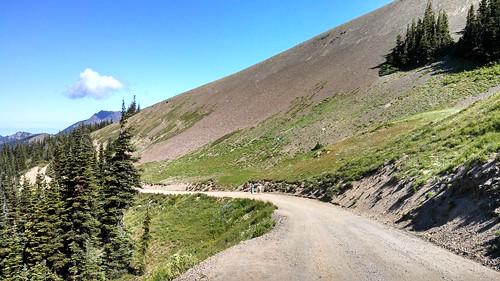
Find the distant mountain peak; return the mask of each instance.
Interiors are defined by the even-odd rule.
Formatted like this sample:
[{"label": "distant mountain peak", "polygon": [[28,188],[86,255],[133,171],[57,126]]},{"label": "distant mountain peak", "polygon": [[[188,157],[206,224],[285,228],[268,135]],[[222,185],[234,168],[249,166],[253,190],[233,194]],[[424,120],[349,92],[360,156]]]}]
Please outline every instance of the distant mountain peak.
[{"label": "distant mountain peak", "polygon": [[47,134],[33,134],[28,132],[20,131],[11,135],[5,136],[0,136],[0,146],[4,144],[15,144],[19,143],[28,142],[32,139],[34,139],[38,137],[39,136],[44,136]]},{"label": "distant mountain peak", "polygon": [[34,135],[28,132],[20,131],[12,135],[9,137],[16,138],[23,138],[28,137],[32,135]]},{"label": "distant mountain peak", "polygon": [[62,131],[63,133],[67,133],[72,131],[82,125],[93,125],[98,124],[104,122],[112,122],[114,123],[119,121],[121,117],[121,112],[117,111],[110,111],[102,110],[94,114],[88,119],[77,122]]},{"label": "distant mountain peak", "polygon": [[100,119],[105,119],[109,117],[118,113],[120,112],[108,111],[102,110],[97,113],[92,116],[94,116]]}]

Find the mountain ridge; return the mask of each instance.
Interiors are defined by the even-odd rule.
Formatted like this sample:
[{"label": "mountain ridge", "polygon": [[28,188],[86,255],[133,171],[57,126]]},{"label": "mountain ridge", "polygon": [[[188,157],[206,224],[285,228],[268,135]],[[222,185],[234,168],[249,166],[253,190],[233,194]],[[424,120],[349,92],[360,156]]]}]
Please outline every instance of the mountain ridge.
[{"label": "mountain ridge", "polygon": [[20,131],[11,135],[5,136],[0,136],[0,146],[8,144],[11,145],[11,144],[26,143],[31,143],[29,142],[40,140],[50,135],[45,133],[34,134],[27,132]]},{"label": "mountain ridge", "polygon": [[[119,121],[121,117],[121,111],[110,111],[102,110],[92,115],[89,119],[79,121],[61,131],[60,133],[68,133],[72,131],[82,125],[95,125],[104,122],[110,122],[114,123]],[[20,131],[11,135],[3,136],[0,135],[0,145],[8,144],[27,143],[34,141],[40,140],[51,135],[47,133],[39,133],[35,134],[28,132]]]},{"label": "mountain ridge", "polygon": [[35,134],[33,134],[26,132],[20,131],[11,135],[3,136],[0,135],[0,144],[12,143],[13,142],[19,141],[25,139],[34,135]]},{"label": "mountain ridge", "polygon": [[104,122],[109,122],[114,123],[119,121],[121,117],[121,112],[119,111],[110,111],[102,110],[94,114],[89,118],[85,120],[79,121],[66,128],[61,132],[64,133],[68,133],[83,125],[95,125]]}]

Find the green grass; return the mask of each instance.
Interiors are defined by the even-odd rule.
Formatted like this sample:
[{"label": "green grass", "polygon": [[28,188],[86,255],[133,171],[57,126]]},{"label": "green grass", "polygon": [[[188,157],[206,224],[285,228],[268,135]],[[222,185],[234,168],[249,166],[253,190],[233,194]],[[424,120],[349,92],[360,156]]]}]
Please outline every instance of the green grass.
[{"label": "green grass", "polygon": [[420,129],[405,136],[394,143],[394,149],[386,147],[381,154],[391,155],[395,158],[403,159],[402,164],[403,177],[412,177],[417,179],[418,183],[422,184],[428,181],[433,176],[450,171],[459,165],[485,161],[500,150],[500,93],[492,97],[445,119],[425,126]]},{"label": "green grass", "polygon": [[458,166],[487,161],[500,150],[500,93],[461,111],[449,110],[420,114],[418,119],[414,117],[396,122],[368,134],[364,134],[329,146],[320,157],[305,157],[299,160],[293,159],[286,168],[280,164],[268,173],[283,179],[289,178],[297,180],[304,177],[310,171],[323,170],[329,176],[333,175],[345,181],[353,181],[389,162],[398,162],[399,172],[397,176],[401,179],[411,179],[415,181],[415,187],[425,184],[434,177],[447,173]]},{"label": "green grass", "polygon": [[[147,182],[158,182],[174,179],[197,181],[213,179],[222,185],[231,188],[250,180],[259,179],[284,180],[292,181],[310,179],[327,174],[338,174],[350,180],[378,167],[385,161],[409,157],[404,163],[402,176],[418,178],[423,181],[470,158],[484,158],[494,147],[483,150],[484,146],[498,141],[496,133],[490,134],[478,141],[470,144],[459,134],[466,134],[466,128],[457,132],[453,123],[438,123],[456,114],[461,108],[453,107],[458,100],[477,95],[500,83],[500,63],[469,71],[435,75],[421,84],[399,93],[387,90],[390,86],[380,85],[365,92],[358,91],[343,95],[336,95],[313,106],[309,97],[300,98],[288,113],[274,116],[254,128],[234,132],[197,151],[171,162],[150,163],[143,165],[143,180]],[[318,126],[329,126],[330,130],[346,137],[318,151],[303,150],[296,153],[287,152],[306,137],[312,140],[311,149],[320,139]],[[450,141],[426,145],[430,150],[422,149],[423,142],[429,142],[429,137],[416,129],[424,127],[431,131],[438,124],[442,124],[437,134],[445,139],[447,133],[456,133]],[[465,156],[460,149],[467,149],[471,156]],[[493,111],[487,116],[476,116],[480,118],[488,118],[497,111]],[[400,80],[403,74],[398,73],[394,80]],[[435,151],[438,155],[451,153],[447,156],[432,156]],[[457,122],[466,122],[470,120],[466,118]],[[468,126],[481,126],[481,124],[468,124]],[[449,147],[453,142],[457,142],[454,147]],[[463,115],[473,115],[472,111]]]},{"label": "green grass", "polygon": [[450,109],[423,113],[411,117],[386,124],[378,127],[371,131],[352,137],[346,139],[327,146],[319,152],[311,152],[286,160],[279,164],[268,170],[265,178],[272,179],[294,181],[304,179],[309,179],[326,174],[331,174],[342,170],[341,177],[351,180],[358,177],[358,175],[374,169],[380,165],[379,161],[372,163],[367,162],[364,166],[346,168],[360,157],[365,155],[369,160],[381,148],[389,144],[389,151],[393,144],[399,137],[436,120],[441,120],[457,112],[457,109]]},{"label": "green grass", "polygon": [[[152,239],[146,254],[146,269],[144,276],[126,276],[120,280],[172,280],[194,265],[215,254],[242,241],[263,235],[275,225],[271,217],[275,208],[272,204],[259,201],[244,199],[213,198],[205,195],[175,196],[153,195],[139,194],[135,204],[125,215],[125,226],[136,242],[142,234],[142,224],[144,220],[146,210],[149,206],[151,218],[151,231]],[[137,263],[137,254],[135,258]]]},{"label": "green grass", "polygon": [[460,112],[438,121],[432,122],[408,133],[399,136],[382,147],[364,150],[363,153],[341,165],[337,172],[344,178],[354,180],[384,164],[389,161],[398,161],[400,165],[399,178],[414,179],[417,186],[424,184],[434,177],[450,171],[460,165],[469,165],[473,163],[486,161],[500,150],[500,94],[496,94],[490,98]]}]

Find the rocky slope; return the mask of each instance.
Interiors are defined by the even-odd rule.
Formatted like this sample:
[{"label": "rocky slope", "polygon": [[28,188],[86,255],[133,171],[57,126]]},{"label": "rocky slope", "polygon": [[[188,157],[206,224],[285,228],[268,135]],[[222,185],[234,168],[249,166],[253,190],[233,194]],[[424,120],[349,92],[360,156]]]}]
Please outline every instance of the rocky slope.
[{"label": "rocky slope", "polygon": [[497,160],[492,160],[482,164],[478,164],[471,167],[460,166],[452,172],[425,186],[415,190],[410,181],[399,181],[394,177],[395,167],[391,166],[384,167],[375,173],[354,184],[352,189],[333,199],[332,203],[356,210],[367,216],[395,224],[400,227],[413,231],[435,243],[468,257],[500,270],[500,226],[499,222],[500,208],[500,166]]}]

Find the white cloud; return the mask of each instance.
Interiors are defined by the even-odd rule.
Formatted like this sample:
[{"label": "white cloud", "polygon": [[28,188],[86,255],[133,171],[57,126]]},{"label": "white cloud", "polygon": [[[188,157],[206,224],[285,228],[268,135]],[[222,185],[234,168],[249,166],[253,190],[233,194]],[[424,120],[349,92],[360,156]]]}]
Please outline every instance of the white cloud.
[{"label": "white cloud", "polygon": [[80,75],[80,79],[68,89],[67,93],[66,93],[69,98],[76,99],[83,98],[87,97],[97,99],[101,99],[105,98],[112,92],[121,89],[123,86],[123,84],[112,76],[107,76],[101,75],[97,72],[87,67]]}]

